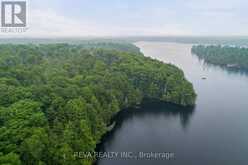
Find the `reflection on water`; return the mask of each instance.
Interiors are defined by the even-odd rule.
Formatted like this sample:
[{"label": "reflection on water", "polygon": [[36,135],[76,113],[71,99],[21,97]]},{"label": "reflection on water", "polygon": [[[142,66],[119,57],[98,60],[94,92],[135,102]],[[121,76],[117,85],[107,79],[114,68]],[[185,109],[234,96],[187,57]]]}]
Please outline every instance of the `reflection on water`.
[{"label": "reflection on water", "polygon": [[[108,149],[113,145],[114,147],[117,139],[120,146],[116,152],[144,152],[142,151],[151,152],[165,152],[164,147],[161,143],[161,139],[162,140],[165,134],[172,131],[171,129],[171,125],[174,121],[175,127],[180,128],[183,132],[187,131],[187,127],[189,126],[191,118],[194,112],[194,107],[184,107],[173,104],[163,102],[149,101],[147,100],[142,103],[140,107],[134,108],[129,108],[124,110],[120,112],[112,119],[116,123],[114,129],[105,135],[101,144],[99,144],[97,151],[102,152],[114,152],[114,149]],[[117,159],[111,160],[111,164],[130,164],[135,163],[135,160],[124,160],[119,158]],[[110,164],[109,159],[102,159],[97,162],[97,164]],[[129,143],[135,143],[137,151],[126,147],[132,144]],[[165,131],[156,132],[156,127],[161,127]],[[139,160],[139,162],[143,162],[143,164],[147,164],[147,160]],[[162,163],[166,160],[157,160],[157,163]],[[168,123],[169,125],[161,125],[161,121],[163,123]],[[132,138],[129,139],[130,134],[130,130],[132,134]],[[147,144],[148,141],[151,144]],[[166,152],[172,152],[171,150]],[[119,141],[123,140],[123,142]],[[137,130],[134,132],[132,131]],[[147,133],[152,132],[154,133]]]},{"label": "reflection on water", "polygon": [[236,75],[238,74],[242,76],[248,76],[248,70],[236,68],[234,68],[223,66],[216,65],[208,63],[203,61],[203,67],[205,68],[209,68],[211,67],[217,69],[215,70],[220,69],[225,72],[228,72],[228,74],[236,74]]},{"label": "reflection on water", "polygon": [[246,69],[237,68],[224,66],[212,64],[204,61],[204,59],[199,58],[197,55],[193,54],[191,55],[194,56],[199,60],[199,63],[202,63],[203,69],[214,68],[216,70],[222,70],[223,72],[227,72],[229,74],[238,74],[242,76],[248,76],[248,70]]},{"label": "reflection on water", "polygon": [[143,117],[148,116],[154,118],[158,118],[162,116],[166,119],[171,118],[179,118],[182,128],[186,128],[188,125],[190,121],[190,119],[194,111],[194,107],[188,107],[176,106],[178,105],[162,102],[151,102],[147,101],[142,104],[141,107],[137,108],[130,108],[122,111],[115,117],[115,121],[117,121],[116,125],[116,129],[120,128],[123,123],[133,118],[134,117],[141,118],[145,118]]}]

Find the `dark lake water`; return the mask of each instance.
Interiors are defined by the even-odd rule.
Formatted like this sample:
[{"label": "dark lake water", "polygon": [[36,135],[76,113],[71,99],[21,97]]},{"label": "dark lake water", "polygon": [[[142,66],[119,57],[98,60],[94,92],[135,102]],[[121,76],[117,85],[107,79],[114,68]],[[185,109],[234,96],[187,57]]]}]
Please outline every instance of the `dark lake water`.
[{"label": "dark lake water", "polygon": [[[166,165],[164,164],[172,165],[248,165],[248,76],[245,72],[233,71],[206,64],[195,56],[191,54],[191,44],[185,44],[154,42],[138,42],[136,44],[146,56],[158,59],[167,63],[173,63],[183,70],[188,80],[192,82],[198,96],[197,98],[196,105],[194,109],[187,108],[187,109],[173,105],[161,103],[148,103],[137,109],[131,109],[121,112],[116,118],[116,126],[104,139],[100,147],[100,151],[124,153],[129,152],[136,156],[131,158],[118,156],[112,159],[99,159],[97,165]],[[149,159],[149,157],[139,157],[140,152],[166,153],[171,154],[169,158],[160,157],[157,159]],[[204,81],[202,77],[208,78]]]}]

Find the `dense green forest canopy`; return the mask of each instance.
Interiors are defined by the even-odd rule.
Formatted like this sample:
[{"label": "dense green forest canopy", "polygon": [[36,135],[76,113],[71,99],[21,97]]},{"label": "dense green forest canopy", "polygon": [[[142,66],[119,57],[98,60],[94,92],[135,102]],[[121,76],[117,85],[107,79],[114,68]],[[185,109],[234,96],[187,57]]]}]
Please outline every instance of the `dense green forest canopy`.
[{"label": "dense green forest canopy", "polygon": [[0,164],[11,165],[29,164],[32,165],[68,165],[91,164],[93,160],[87,160],[77,159],[73,153],[78,152],[94,151],[97,144],[102,136],[107,130],[107,126],[112,116],[123,108],[129,107],[140,103],[145,98],[155,99],[182,105],[193,105],[195,101],[196,95],[191,84],[185,78],[183,72],[173,65],[167,64],[145,57],[140,53],[138,48],[130,44],[118,44],[96,43],[98,44],[74,45],[66,44],[14,45],[8,44],[0,45]]},{"label": "dense green forest canopy", "polygon": [[248,48],[239,47],[223,46],[209,46],[200,45],[196,46],[193,46],[192,49],[192,53],[196,54],[199,58],[203,59],[207,62],[214,64],[230,67],[244,69],[248,69]]}]

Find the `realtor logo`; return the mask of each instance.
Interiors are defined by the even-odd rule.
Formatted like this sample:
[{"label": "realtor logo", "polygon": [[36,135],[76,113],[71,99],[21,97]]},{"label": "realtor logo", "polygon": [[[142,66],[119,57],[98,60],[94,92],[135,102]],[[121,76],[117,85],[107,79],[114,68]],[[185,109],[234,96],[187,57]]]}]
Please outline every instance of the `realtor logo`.
[{"label": "realtor logo", "polygon": [[1,26],[4,27],[26,27],[26,1],[3,1],[1,4]]}]

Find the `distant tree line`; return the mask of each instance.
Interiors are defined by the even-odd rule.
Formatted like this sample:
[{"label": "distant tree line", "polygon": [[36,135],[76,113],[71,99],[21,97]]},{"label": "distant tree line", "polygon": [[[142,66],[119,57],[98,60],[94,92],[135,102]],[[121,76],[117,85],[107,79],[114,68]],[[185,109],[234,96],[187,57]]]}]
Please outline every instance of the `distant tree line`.
[{"label": "distant tree line", "polygon": [[193,46],[192,49],[192,53],[196,54],[199,58],[204,59],[205,61],[213,64],[220,65],[228,67],[244,69],[248,69],[248,48],[239,47],[223,46],[217,45],[219,46],[209,46],[199,45],[197,46]]}]

